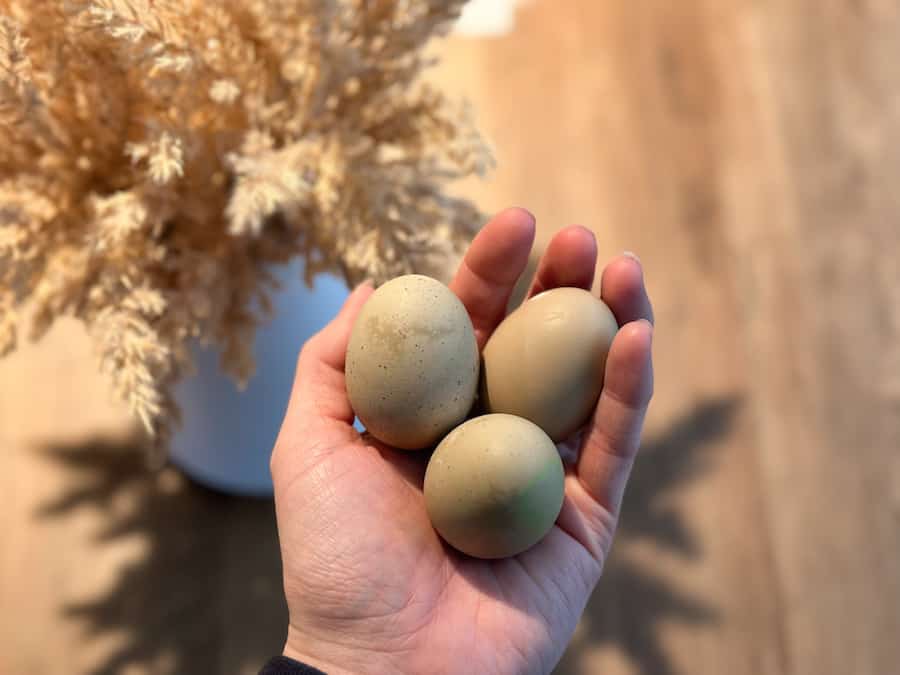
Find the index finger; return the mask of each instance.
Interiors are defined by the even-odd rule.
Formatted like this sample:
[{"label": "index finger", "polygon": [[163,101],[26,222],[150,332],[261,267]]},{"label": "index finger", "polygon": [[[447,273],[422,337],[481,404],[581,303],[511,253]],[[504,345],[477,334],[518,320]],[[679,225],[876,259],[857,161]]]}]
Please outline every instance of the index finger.
[{"label": "index finger", "polygon": [[473,323],[479,347],[482,348],[495,328],[504,317],[507,303],[518,279],[526,267],[535,236],[535,218],[527,211],[520,208],[512,208],[502,211],[490,220],[474,239],[463,259],[450,287],[463,303]]}]

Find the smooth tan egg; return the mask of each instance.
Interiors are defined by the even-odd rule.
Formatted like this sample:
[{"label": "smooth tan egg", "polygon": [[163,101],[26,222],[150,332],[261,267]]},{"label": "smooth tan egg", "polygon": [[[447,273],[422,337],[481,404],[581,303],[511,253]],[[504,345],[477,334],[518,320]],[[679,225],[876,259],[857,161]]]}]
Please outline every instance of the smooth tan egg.
[{"label": "smooth tan egg", "polygon": [[458,550],[471,556],[488,559],[514,556],[537,544],[553,526],[561,510],[564,494],[564,469],[555,444],[538,426],[522,418],[504,414],[491,414],[470,419],[452,431],[437,447],[428,463],[424,484],[426,507],[433,526],[445,541]]},{"label": "smooth tan egg", "polygon": [[487,412],[515,414],[538,424],[556,443],[562,441],[587,422],[601,393],[607,356],[618,327],[614,316],[606,304],[586,290],[566,287],[545,291],[526,301],[499,325],[484,348],[481,387],[482,405]]},{"label": "smooth tan egg", "polygon": [[352,330],[346,357],[346,386],[353,410],[361,422],[372,435],[390,445],[405,449],[425,448],[434,444],[465,418],[477,394],[479,367],[478,346],[471,321],[463,304],[451,290],[437,280],[421,275],[405,275],[387,282],[374,291],[361,310]]}]

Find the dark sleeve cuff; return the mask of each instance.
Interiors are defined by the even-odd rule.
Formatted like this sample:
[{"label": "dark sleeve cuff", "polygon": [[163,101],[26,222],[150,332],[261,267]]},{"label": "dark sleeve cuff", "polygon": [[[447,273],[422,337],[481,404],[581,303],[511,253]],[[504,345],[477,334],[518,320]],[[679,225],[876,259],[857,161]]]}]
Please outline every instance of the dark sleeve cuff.
[{"label": "dark sleeve cuff", "polygon": [[284,656],[276,656],[266,663],[258,675],[327,675],[324,672],[316,668],[306,665],[295,660]]}]

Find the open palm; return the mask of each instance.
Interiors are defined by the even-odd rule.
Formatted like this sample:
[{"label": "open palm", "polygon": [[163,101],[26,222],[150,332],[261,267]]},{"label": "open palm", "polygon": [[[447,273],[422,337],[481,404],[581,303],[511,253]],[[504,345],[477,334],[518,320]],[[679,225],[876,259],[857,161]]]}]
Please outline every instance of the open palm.
[{"label": "open palm", "polygon": [[[603,392],[591,423],[583,430],[567,468],[565,501],[556,525],[540,543],[514,558],[486,561],[466,557],[445,545],[429,524],[422,489],[426,454],[394,450],[355,430],[344,381],[344,355],[354,319],[373,288],[363,285],[350,296],[339,315],[301,350],[294,390],[271,461],[290,622],[285,654],[330,673],[548,673],[557,663],[595,586],[611,544],[623,491],[637,448],[644,414],[653,389],[650,351],[652,314],[638,261],[623,255],[605,267],[601,293],[622,327],[613,344],[607,364]],[[451,286],[469,311],[481,348],[502,318],[512,289],[526,265],[534,237],[534,219],[522,209],[508,209],[497,216],[476,236]],[[541,261],[531,294],[556,286],[592,287],[597,253],[592,233],[572,226],[555,235]]]}]

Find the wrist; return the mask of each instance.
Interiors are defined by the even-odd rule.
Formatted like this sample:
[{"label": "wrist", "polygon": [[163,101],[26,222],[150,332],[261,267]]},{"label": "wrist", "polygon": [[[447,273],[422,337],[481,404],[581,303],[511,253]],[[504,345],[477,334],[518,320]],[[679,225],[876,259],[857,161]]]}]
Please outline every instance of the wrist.
[{"label": "wrist", "polygon": [[272,658],[263,666],[258,675],[328,675],[320,670],[307,664],[286,656],[282,655]]},{"label": "wrist", "polygon": [[298,651],[288,640],[281,653],[284,656],[322,671],[326,675],[351,675],[353,671],[349,670],[346,664],[340,665],[334,661],[334,657],[324,657],[312,651]]},{"label": "wrist", "polygon": [[288,658],[314,668],[321,671],[327,675],[349,675],[350,671],[342,668],[330,662],[321,659],[314,655],[299,652],[293,648],[290,644],[286,644],[283,650],[282,655]]},{"label": "wrist", "polygon": [[371,645],[353,647],[318,637],[313,638],[298,630],[293,626],[289,626],[287,639],[282,654],[287,657],[321,670],[327,675],[402,675],[401,669],[397,667],[390,655],[376,649]]}]

